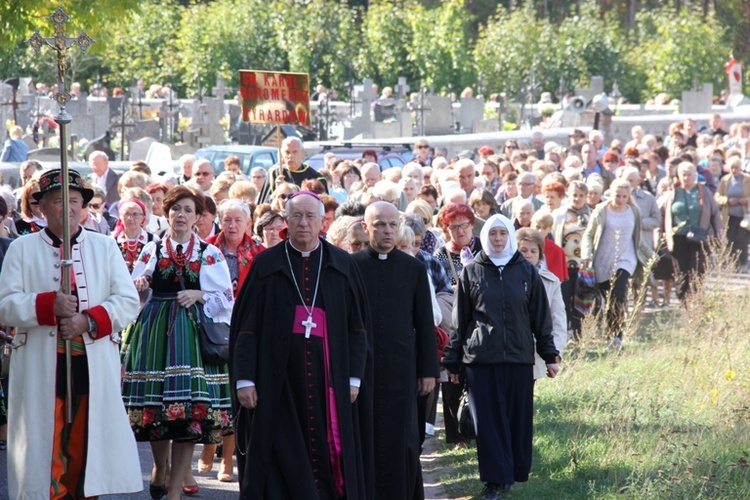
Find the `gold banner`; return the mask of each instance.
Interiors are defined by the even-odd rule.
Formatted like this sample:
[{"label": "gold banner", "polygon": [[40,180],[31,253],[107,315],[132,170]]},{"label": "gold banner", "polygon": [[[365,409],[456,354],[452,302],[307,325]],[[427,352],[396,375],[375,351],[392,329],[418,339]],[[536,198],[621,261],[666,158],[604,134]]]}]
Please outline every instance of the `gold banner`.
[{"label": "gold banner", "polygon": [[240,70],[240,93],[242,101],[242,120],[253,123],[290,124],[310,125],[310,108],[309,75],[304,73],[288,73],[248,70]]}]

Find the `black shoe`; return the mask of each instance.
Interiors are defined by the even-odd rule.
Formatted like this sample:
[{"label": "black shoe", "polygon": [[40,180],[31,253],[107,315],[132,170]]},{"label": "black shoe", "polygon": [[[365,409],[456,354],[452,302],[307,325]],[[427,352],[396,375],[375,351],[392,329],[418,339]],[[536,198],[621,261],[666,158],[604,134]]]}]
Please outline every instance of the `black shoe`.
[{"label": "black shoe", "polygon": [[504,484],[501,489],[502,491],[502,492],[506,493],[510,491],[512,487],[512,484]]},{"label": "black shoe", "polygon": [[486,483],[482,491],[482,496],[483,500],[499,500],[500,498],[498,490],[499,485],[494,483]]},{"label": "black shoe", "polygon": [[149,490],[151,498],[155,500],[158,500],[162,498],[166,495],[167,491],[166,485],[162,485],[156,486],[158,485],[149,484]]}]

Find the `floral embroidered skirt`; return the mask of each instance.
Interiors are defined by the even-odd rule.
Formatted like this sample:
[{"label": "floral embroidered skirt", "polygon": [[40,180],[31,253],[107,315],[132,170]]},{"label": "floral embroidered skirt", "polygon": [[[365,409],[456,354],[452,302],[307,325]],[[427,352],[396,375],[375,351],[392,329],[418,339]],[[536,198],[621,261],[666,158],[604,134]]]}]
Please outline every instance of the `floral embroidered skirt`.
[{"label": "floral embroidered skirt", "polygon": [[[227,365],[204,365],[201,356],[196,326],[188,316],[185,308],[178,305],[174,294],[155,295],[142,311],[136,322],[129,326],[124,333],[121,351],[123,374],[122,396],[137,441],[179,440],[203,443],[220,443],[223,435],[230,432],[230,391]],[[193,316],[200,321],[204,320],[202,307],[192,307]]]}]

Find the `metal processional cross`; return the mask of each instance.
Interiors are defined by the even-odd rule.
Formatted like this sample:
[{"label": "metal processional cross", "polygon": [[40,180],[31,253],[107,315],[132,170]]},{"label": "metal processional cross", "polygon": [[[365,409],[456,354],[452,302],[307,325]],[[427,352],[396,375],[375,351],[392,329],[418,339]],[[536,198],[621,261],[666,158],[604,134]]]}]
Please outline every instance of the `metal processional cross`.
[{"label": "metal processional cross", "polygon": [[[48,38],[42,37],[37,29],[26,42],[38,53],[43,46],[51,47],[57,54],[58,83],[59,91],[53,97],[59,104],[59,112],[54,118],[60,128],[60,146],[62,185],[62,214],[69,214],[69,178],[68,159],[66,142],[67,138],[66,126],[72,121],[72,117],[65,109],[65,105],[72,98],[68,92],[65,79],[67,67],[67,51],[70,46],[77,45],[85,52],[95,41],[83,31],[78,37],[67,37],[65,31],[66,24],[69,17],[59,6],[49,18],[55,25],[54,37]],[[70,243],[70,225],[68,217],[63,217],[62,254],[61,266],[62,270],[62,293],[71,295],[71,274],[70,269],[73,264]],[[66,419],[68,423],[72,423],[72,345],[70,340],[65,341],[66,366]]]}]

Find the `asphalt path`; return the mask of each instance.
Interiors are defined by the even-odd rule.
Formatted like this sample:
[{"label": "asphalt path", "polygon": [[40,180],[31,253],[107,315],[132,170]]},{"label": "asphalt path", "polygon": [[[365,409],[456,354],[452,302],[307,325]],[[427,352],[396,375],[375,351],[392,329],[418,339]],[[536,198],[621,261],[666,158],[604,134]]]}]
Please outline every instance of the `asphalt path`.
[{"label": "asphalt path", "polygon": [[[215,458],[213,469],[209,474],[199,474],[197,468],[198,458],[203,447],[197,444],[192,463],[194,476],[199,487],[199,493],[190,497],[182,496],[186,498],[217,500],[237,500],[239,488],[237,481],[237,473],[235,461],[235,481],[231,483],[224,483],[217,480],[220,459]],[[138,447],[144,488],[140,493],[100,496],[99,500],[151,500],[148,489],[153,462],[149,443],[138,443]],[[7,451],[0,451],[0,499],[8,499],[7,464]]]}]

